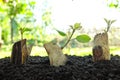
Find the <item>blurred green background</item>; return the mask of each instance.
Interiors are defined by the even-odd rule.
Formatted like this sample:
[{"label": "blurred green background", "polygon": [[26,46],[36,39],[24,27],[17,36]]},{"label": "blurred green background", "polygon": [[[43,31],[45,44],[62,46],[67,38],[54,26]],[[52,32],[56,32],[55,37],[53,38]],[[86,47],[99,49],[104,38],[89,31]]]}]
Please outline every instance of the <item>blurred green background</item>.
[{"label": "blurred green background", "polygon": [[[38,22],[36,18],[36,15],[37,11],[35,11],[37,0],[0,0],[0,58],[2,58],[7,57],[11,55],[12,47],[13,43],[21,39],[21,35],[20,30],[22,28],[30,29],[24,32],[23,37],[27,39],[27,44],[31,44],[34,45],[32,49],[31,56],[47,56],[47,54],[43,46],[44,43],[48,42],[57,38],[59,42],[59,45],[63,45],[65,42],[67,38],[59,35],[56,30],[56,26],[54,26],[52,18],[52,12],[50,4],[50,1],[46,0],[40,0],[42,3],[40,13],[38,16],[40,17],[41,22]],[[104,31],[105,28],[97,29],[97,27],[95,27],[95,28],[91,30],[87,30],[87,31],[83,28],[79,31],[78,31],[74,34],[73,38],[77,36],[75,35],[87,33],[91,38],[91,41],[88,43],[80,43],[78,42],[74,39],[72,39],[65,49],[64,48],[63,53],[71,55],[84,56],[92,54],[92,42],[93,38],[96,33]],[[120,26],[114,26],[110,28],[109,34],[110,52],[111,54],[116,55],[120,55],[120,32]],[[109,8],[119,9],[120,11],[120,5],[117,3],[120,3],[119,0],[114,0],[117,2],[106,2],[106,6],[107,4]],[[69,35],[71,30],[68,29],[64,31]],[[70,0],[73,1],[75,0]],[[70,25],[73,23],[69,24]]]}]

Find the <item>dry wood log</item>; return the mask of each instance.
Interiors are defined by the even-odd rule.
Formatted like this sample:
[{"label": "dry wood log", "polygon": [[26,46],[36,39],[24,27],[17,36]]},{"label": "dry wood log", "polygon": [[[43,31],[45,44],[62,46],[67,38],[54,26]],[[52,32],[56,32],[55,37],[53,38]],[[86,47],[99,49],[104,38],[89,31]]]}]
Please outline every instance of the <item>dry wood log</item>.
[{"label": "dry wood log", "polygon": [[108,33],[106,32],[104,33],[100,33],[96,35],[95,35],[93,43],[94,44],[93,49],[93,61],[107,60],[110,60],[110,55],[109,48],[108,37]]},{"label": "dry wood log", "polygon": [[27,60],[30,55],[33,45],[27,45],[29,46],[25,45],[24,45],[22,49],[22,64],[26,63]]},{"label": "dry wood log", "polygon": [[28,56],[29,56],[27,48],[26,41],[25,42],[22,47],[22,54],[21,52],[22,56],[22,64],[24,64],[27,60]]},{"label": "dry wood log", "polygon": [[49,57],[51,67],[52,66],[56,66],[56,67],[61,65],[65,65],[66,61],[67,61],[67,57],[63,54],[62,50],[58,45],[54,44],[51,42],[44,44],[44,48],[45,48],[47,52]]},{"label": "dry wood log", "polygon": [[26,39],[22,39],[24,40],[16,41],[18,42],[14,43],[12,50],[11,59],[11,63],[16,64],[24,64],[25,63],[27,59],[30,54],[31,50],[29,50],[33,48],[29,48],[28,50],[26,43]]}]

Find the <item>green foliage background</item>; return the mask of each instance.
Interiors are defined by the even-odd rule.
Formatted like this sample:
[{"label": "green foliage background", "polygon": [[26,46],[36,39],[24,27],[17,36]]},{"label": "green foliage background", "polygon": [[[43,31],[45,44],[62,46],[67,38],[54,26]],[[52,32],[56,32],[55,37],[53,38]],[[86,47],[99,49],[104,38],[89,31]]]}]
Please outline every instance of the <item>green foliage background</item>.
[{"label": "green foliage background", "polygon": [[[49,34],[47,31],[48,26],[50,29],[52,25],[52,28],[54,28],[54,24],[53,26],[51,16],[52,13],[50,9],[50,6],[45,6],[48,5],[48,0],[40,0],[43,1],[43,5],[42,3],[43,8],[41,11],[40,17],[42,21],[43,22],[38,25],[36,25],[35,22],[36,22],[34,10],[36,4],[35,0],[0,0],[0,26],[2,29],[2,33],[1,37],[4,43],[4,44],[2,47],[0,53],[4,56],[8,56],[4,53],[10,54],[13,42],[15,42],[21,39],[20,28],[26,28],[30,30],[25,30],[23,34],[23,38],[27,38],[28,42],[27,44],[34,44],[35,46],[33,49],[35,54],[32,53],[32,55],[38,55],[43,54],[47,55],[46,54],[43,49],[39,48],[37,47],[40,47],[45,43],[55,39],[56,38],[58,38],[59,44],[59,45],[63,46],[68,38],[70,34],[71,30],[69,30],[65,33],[59,30],[55,31],[59,33],[60,34]],[[87,53],[87,54],[90,52],[91,48],[83,49],[83,47],[90,47],[88,46],[92,44],[91,43],[92,39],[90,42],[90,43],[85,44],[84,41],[86,42],[91,39],[89,37],[88,39],[88,35],[84,35],[84,34],[80,36],[81,33],[85,33],[84,29],[80,29],[82,30],[76,32],[73,36],[73,37],[70,41],[70,42],[67,46],[65,50],[65,53],[73,54],[72,51],[74,51],[75,51],[76,55],[79,55],[79,48],[82,48],[82,50],[84,50],[84,55]],[[110,2],[109,0],[105,0],[109,2],[105,4],[107,5],[108,3],[108,7],[114,8],[120,10],[120,0],[113,0]],[[115,42],[118,42],[120,38],[116,39],[117,40],[112,41],[113,39],[111,38],[116,38],[114,35],[115,32],[118,35],[116,36],[120,36],[120,34],[118,34],[119,31],[117,32],[118,29],[116,29],[112,28],[110,32],[111,32],[110,37],[110,42],[112,42],[113,42],[117,45],[119,45],[119,44]],[[120,48],[112,48],[110,49],[119,51],[120,49]],[[75,25],[75,28],[79,28],[76,25],[80,25],[78,24]],[[37,49],[40,49],[41,51],[42,52],[37,51]],[[77,42],[79,41],[84,43],[84,44],[80,43]],[[86,41],[82,39],[85,38],[86,40]],[[112,47],[114,44],[112,43]],[[79,38],[84,37],[81,39]],[[85,52],[85,51],[89,51],[87,52]],[[80,56],[82,54],[81,52]],[[61,35],[63,36],[60,36]],[[72,47],[72,50],[71,49]]]},{"label": "green foliage background", "polygon": [[[46,6],[44,11],[40,11],[42,12],[41,18],[43,22],[42,24],[36,25],[35,24],[36,19],[34,17],[34,10],[36,2],[33,0],[26,0],[28,1],[24,0],[0,0],[0,26],[2,29],[2,39],[4,42],[4,44],[10,44],[12,41],[12,43],[19,40],[20,38],[21,40],[20,28],[30,28],[31,30],[32,31],[25,30],[23,38],[27,38],[29,43],[30,43],[34,44],[33,43],[37,44],[39,41],[39,43],[41,46],[44,42],[49,41],[49,40],[45,38],[48,37],[45,33],[45,31],[46,27],[50,25],[51,23],[51,18],[50,20],[51,12],[46,8]],[[45,6],[44,3],[43,6]]]}]

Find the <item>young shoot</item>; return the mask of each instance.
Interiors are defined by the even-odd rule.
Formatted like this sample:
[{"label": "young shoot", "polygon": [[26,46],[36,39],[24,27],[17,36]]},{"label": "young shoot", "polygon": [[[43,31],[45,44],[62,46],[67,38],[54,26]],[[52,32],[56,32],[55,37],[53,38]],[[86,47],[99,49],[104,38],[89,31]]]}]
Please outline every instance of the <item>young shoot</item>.
[{"label": "young shoot", "polygon": [[115,21],[116,23],[116,20],[109,20],[105,18],[104,19],[107,24],[107,28],[106,32],[108,32],[111,26]]},{"label": "young shoot", "polygon": [[[72,31],[69,37],[66,42],[61,48],[62,49],[64,49],[70,41],[72,37],[76,30],[80,30],[82,28],[81,23],[75,23],[74,25],[70,25],[70,27],[72,30]],[[83,43],[88,42],[90,41],[90,37],[88,35],[82,34],[84,35],[78,35],[75,39],[78,41]],[[61,31],[57,30],[56,31],[62,36],[67,36],[67,34]]]},{"label": "young shoot", "polygon": [[32,29],[24,27],[20,27],[19,29],[21,36],[21,40],[23,40],[23,34],[28,31],[32,31],[30,30]]}]

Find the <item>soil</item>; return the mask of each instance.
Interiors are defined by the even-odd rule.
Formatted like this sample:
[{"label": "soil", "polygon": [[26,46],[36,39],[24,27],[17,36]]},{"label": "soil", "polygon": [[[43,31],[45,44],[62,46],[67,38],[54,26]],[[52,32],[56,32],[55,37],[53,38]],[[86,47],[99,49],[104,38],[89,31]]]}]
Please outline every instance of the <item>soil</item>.
[{"label": "soil", "polygon": [[111,54],[111,59],[110,61],[106,61],[94,62],[92,61],[92,57],[91,55],[83,57],[73,56],[68,56],[67,54],[68,60],[65,66],[55,67],[54,66],[50,66],[48,57],[32,56],[29,57],[27,62],[26,63],[26,64],[19,65],[15,65],[10,63],[10,59],[9,57],[1,59],[0,60],[0,80],[120,80],[120,56],[112,56]]}]

